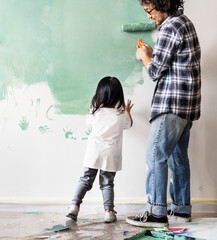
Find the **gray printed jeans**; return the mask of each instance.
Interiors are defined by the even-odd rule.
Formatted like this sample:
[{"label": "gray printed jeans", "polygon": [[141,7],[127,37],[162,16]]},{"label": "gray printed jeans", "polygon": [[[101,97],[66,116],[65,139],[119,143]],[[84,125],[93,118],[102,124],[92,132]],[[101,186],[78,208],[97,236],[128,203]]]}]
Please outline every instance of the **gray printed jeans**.
[{"label": "gray printed jeans", "polygon": [[[116,174],[116,172],[111,172],[100,170],[99,177],[99,181],[100,189],[102,190],[102,194],[104,203],[104,209],[107,210],[113,210],[114,208],[114,178]],[[87,191],[91,190],[92,187],[98,171],[98,169],[94,169],[86,167],[85,166],[83,176],[80,177],[72,202],[73,204],[77,204],[78,206],[82,203],[82,199],[83,199]]]}]

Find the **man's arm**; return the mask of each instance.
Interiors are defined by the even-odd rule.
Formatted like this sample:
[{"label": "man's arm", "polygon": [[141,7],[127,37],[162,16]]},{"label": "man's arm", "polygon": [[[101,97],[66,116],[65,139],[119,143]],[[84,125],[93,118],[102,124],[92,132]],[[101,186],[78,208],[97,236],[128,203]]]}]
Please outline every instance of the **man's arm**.
[{"label": "man's arm", "polygon": [[149,45],[145,45],[141,48],[137,49],[136,55],[138,60],[141,60],[146,68],[147,68],[147,72],[150,78],[154,81],[156,81],[162,77],[165,73],[171,66],[174,59],[174,55],[176,51],[182,40],[179,33],[172,28],[171,27],[167,27],[163,29],[158,33],[158,37],[156,43],[155,42],[154,57],[153,55],[153,51],[151,47]]}]

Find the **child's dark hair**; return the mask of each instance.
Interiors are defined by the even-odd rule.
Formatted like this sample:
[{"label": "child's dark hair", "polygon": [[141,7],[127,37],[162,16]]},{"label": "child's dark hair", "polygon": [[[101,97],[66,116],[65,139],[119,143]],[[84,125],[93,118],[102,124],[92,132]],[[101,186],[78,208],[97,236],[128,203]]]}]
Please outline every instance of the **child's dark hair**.
[{"label": "child's dark hair", "polygon": [[92,107],[92,114],[94,114],[100,107],[104,107],[111,108],[116,107],[117,109],[121,108],[125,109],[124,95],[123,92],[122,86],[120,82],[117,78],[109,76],[102,78],[98,84],[95,95],[94,95],[91,103]]},{"label": "child's dark hair", "polygon": [[154,5],[156,10],[161,12],[165,12],[169,14],[170,15],[174,14],[183,13],[183,8],[184,10],[183,4],[184,6],[184,0],[139,0],[141,5],[146,4],[150,4],[150,3]]}]

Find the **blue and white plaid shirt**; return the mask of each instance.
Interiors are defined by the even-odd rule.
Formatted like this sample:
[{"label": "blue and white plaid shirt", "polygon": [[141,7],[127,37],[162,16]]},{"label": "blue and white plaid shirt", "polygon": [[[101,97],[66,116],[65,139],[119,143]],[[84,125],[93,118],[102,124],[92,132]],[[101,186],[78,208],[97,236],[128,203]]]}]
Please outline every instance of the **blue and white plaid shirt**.
[{"label": "blue and white plaid shirt", "polygon": [[152,102],[150,121],[159,114],[164,113],[172,113],[188,120],[195,120],[199,119],[200,115],[201,89],[201,74],[200,65],[201,51],[197,35],[194,27],[191,21],[184,15],[171,15],[160,26],[157,41],[154,48],[153,54],[154,58],[148,65],[147,70],[148,74],[152,80],[156,82],[156,86]]}]

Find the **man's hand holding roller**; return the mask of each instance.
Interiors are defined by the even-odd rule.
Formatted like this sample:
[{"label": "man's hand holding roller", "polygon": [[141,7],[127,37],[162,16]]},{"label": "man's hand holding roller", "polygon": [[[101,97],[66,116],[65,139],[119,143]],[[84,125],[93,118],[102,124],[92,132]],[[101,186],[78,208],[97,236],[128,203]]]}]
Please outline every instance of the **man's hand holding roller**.
[{"label": "man's hand holding roller", "polygon": [[137,48],[136,56],[138,60],[143,61],[144,66],[147,68],[148,63],[151,62],[151,58],[153,58],[153,50],[150,45],[143,43],[142,44],[142,48]]}]

